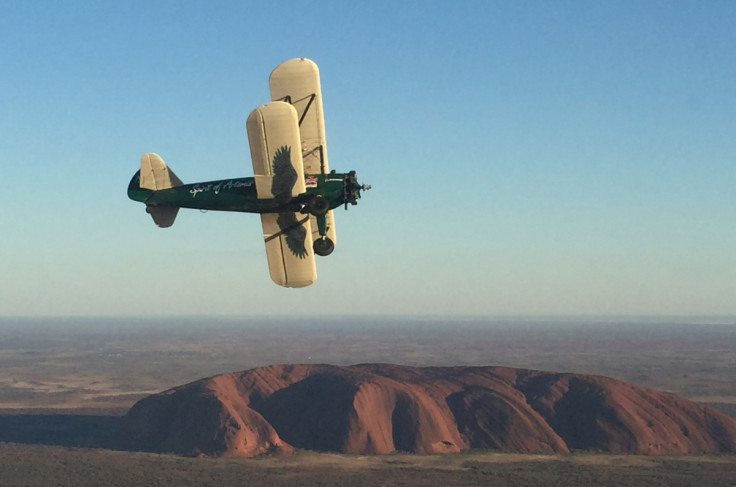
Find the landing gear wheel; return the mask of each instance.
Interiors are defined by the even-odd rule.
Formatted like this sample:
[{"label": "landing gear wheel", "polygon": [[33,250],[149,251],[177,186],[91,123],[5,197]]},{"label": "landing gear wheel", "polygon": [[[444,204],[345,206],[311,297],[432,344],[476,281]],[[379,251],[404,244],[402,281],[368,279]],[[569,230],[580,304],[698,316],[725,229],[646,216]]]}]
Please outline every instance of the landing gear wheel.
[{"label": "landing gear wheel", "polygon": [[330,238],[326,237],[322,237],[317,239],[313,243],[313,249],[316,254],[322,256],[326,256],[332,253],[334,249],[334,242]]},{"label": "landing gear wheel", "polygon": [[320,195],[315,195],[308,203],[308,209],[311,214],[318,216],[325,215],[329,210],[329,202],[324,196]]}]

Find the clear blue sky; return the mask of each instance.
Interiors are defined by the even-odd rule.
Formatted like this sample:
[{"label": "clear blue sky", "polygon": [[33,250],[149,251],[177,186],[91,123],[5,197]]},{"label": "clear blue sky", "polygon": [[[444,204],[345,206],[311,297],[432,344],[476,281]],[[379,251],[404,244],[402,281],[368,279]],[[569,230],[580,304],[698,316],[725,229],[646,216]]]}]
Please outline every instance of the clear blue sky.
[{"label": "clear blue sky", "polygon": [[[1,176],[0,315],[341,314],[542,315],[555,314],[736,315],[736,3],[731,1],[369,1],[33,2],[6,0],[0,3],[0,142]],[[321,69],[331,167],[357,171],[361,180],[374,186],[357,207],[337,212],[338,247],[332,256],[318,260],[318,283],[303,290],[281,289],[269,280],[259,219],[255,215],[182,210],[173,228],[157,229],[141,204],[127,200],[126,188],[143,152],[158,152],[185,182],[252,175],[244,119],[254,107],[268,100],[267,76],[279,62],[300,56],[312,58]]]}]

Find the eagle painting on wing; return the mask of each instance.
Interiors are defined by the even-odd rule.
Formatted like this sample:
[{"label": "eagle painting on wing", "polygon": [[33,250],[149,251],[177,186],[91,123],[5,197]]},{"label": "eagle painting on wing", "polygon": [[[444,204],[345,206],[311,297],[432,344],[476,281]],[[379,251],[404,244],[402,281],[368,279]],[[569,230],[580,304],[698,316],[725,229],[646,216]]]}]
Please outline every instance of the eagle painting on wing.
[{"label": "eagle painting on wing", "polygon": [[277,219],[277,223],[280,229],[280,234],[285,236],[286,243],[290,251],[297,257],[301,259],[306,258],[308,254],[305,242],[307,235],[307,231],[303,225],[304,222],[308,220],[308,215],[303,221],[298,221],[296,213],[280,213]]},{"label": "eagle painting on wing", "polygon": [[291,147],[284,145],[277,149],[273,159],[272,168],[273,177],[271,191],[274,199],[280,203],[288,203],[291,199],[292,195],[292,191],[297,179],[297,173],[292,164],[291,159]]}]

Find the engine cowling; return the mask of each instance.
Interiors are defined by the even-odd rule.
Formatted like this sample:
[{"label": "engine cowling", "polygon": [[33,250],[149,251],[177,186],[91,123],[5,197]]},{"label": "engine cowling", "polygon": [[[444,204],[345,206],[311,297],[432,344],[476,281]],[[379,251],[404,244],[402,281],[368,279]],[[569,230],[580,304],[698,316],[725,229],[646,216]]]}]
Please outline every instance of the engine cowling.
[{"label": "engine cowling", "polygon": [[355,170],[350,172],[345,176],[344,187],[344,194],[345,208],[347,208],[348,203],[355,206],[361,197],[361,191],[369,190],[372,186],[364,184],[362,185],[358,182]]}]

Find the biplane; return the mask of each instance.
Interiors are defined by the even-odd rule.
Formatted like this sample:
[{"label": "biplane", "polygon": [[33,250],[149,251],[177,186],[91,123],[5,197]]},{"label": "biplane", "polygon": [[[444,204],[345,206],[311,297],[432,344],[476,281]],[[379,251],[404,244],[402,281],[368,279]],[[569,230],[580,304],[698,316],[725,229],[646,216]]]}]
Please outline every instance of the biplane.
[{"label": "biplane", "polygon": [[336,243],[334,208],[357,204],[362,192],[371,186],[358,184],[355,171],[339,173],[329,169],[325,133],[319,70],[315,63],[305,58],[295,58],[282,63],[273,70],[269,78],[271,101],[256,108],[248,117],[246,123],[254,176],[189,184],[184,184],[156,153],[147,153],[140,158],[140,169],[131,180],[128,189],[128,198],[145,204],[148,212],[159,227],[171,227],[180,208],[255,213],[260,214],[270,275],[273,281],[284,287],[305,287],[316,281],[315,255],[326,256],[332,253]]}]

